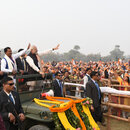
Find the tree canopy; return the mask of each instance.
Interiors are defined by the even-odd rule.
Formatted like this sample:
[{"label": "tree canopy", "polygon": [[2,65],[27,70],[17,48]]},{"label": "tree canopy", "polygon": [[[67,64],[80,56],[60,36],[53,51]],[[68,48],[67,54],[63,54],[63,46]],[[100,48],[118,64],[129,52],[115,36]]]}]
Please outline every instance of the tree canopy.
[{"label": "tree canopy", "polygon": [[[120,58],[122,59],[123,58],[127,60],[129,60],[130,59],[130,55],[125,57],[124,54],[124,52],[120,50],[119,45],[116,45],[114,49],[111,52],[110,50],[110,55],[102,57],[100,53],[94,54],[90,54],[86,55],[80,52],[79,49],[80,51],[80,47],[79,45],[75,45],[72,50],[71,48],[69,51],[62,54],[58,53],[50,53],[45,55],[40,58],[43,59],[44,63],[45,62],[51,61],[49,62],[56,61],[69,61],[73,59],[77,61],[82,61],[86,62],[91,61],[99,61],[101,60],[106,62],[107,61],[116,60],[116,61]],[[1,53],[1,59],[4,55],[3,49],[2,48]],[[15,53],[17,52],[15,51],[14,51]]]},{"label": "tree canopy", "polygon": [[[102,57],[100,53],[94,54],[90,54],[86,55],[81,53],[79,50],[80,50],[80,46],[79,45],[75,45],[74,48],[65,53],[61,54],[57,53],[51,53],[43,56],[42,58],[45,62],[48,61],[69,61],[73,59],[77,61],[81,61],[79,60],[87,62],[90,61],[99,61],[101,60],[107,62],[105,61],[118,60],[120,58],[125,58],[124,56],[124,52],[119,49],[120,46],[116,45],[114,51],[113,49],[110,53],[110,55]],[[127,58],[128,60],[128,57]]]}]

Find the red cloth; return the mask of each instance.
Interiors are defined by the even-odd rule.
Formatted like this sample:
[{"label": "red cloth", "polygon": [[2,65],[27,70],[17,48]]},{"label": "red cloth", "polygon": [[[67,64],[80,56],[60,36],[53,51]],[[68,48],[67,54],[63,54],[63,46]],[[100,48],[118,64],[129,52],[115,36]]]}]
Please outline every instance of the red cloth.
[{"label": "red cloth", "polygon": [[47,93],[42,93],[41,96],[44,97],[49,96]]},{"label": "red cloth", "polygon": [[19,84],[20,82],[24,82],[24,79],[18,79]]}]

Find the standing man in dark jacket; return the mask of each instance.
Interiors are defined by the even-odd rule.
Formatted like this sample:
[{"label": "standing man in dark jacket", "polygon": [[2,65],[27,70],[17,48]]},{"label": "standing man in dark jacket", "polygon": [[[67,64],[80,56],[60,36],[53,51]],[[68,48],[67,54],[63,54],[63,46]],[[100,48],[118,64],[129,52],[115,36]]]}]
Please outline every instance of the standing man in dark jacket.
[{"label": "standing man in dark jacket", "polygon": [[3,89],[0,93],[0,113],[3,119],[6,129],[7,130],[19,130],[17,129],[22,127],[21,126],[22,121],[24,121],[25,117],[23,113],[23,109],[22,109],[19,96],[17,92],[13,91],[14,89],[14,83],[12,78],[11,77],[7,77],[2,80],[3,88]]},{"label": "standing man in dark jacket", "polygon": [[[26,56],[28,55],[24,54],[22,55],[18,58],[16,59],[17,69],[20,73],[21,71],[21,74],[27,74],[28,69],[27,68]],[[25,49],[19,49],[18,52],[20,52],[24,50]]]},{"label": "standing man in dark jacket", "polygon": [[96,81],[98,78],[98,72],[92,71],[91,75],[90,73],[91,79],[91,80],[87,82],[86,87],[86,96],[91,98],[93,101],[93,106],[91,108],[91,113],[93,117],[96,122],[98,121],[102,122],[102,118],[101,105],[101,93],[98,83]]},{"label": "standing man in dark jacket", "polygon": [[52,85],[54,93],[54,96],[57,97],[63,97],[64,93],[63,95],[63,87],[62,78],[62,74],[59,72],[58,71],[55,75],[56,79],[53,81]]}]

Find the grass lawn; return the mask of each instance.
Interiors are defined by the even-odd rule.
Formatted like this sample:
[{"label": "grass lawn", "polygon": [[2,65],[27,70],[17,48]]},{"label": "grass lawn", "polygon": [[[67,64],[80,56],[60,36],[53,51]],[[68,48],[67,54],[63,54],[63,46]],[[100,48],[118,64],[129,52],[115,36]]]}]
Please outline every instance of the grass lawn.
[{"label": "grass lawn", "polygon": [[[111,123],[110,127],[111,125],[111,130],[130,130],[130,122],[121,121],[114,119],[111,118],[110,123],[111,121],[110,125]],[[100,130],[107,130],[107,126],[105,127],[102,126],[101,123],[98,123],[98,124],[100,128]],[[107,124],[107,119],[106,122]]]}]

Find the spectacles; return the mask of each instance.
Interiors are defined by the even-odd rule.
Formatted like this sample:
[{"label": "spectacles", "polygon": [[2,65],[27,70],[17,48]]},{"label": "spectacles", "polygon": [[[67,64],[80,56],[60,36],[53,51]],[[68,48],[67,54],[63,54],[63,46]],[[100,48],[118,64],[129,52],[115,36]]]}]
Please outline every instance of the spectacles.
[{"label": "spectacles", "polygon": [[8,85],[12,86],[13,85],[15,84],[13,83],[8,83]]}]

